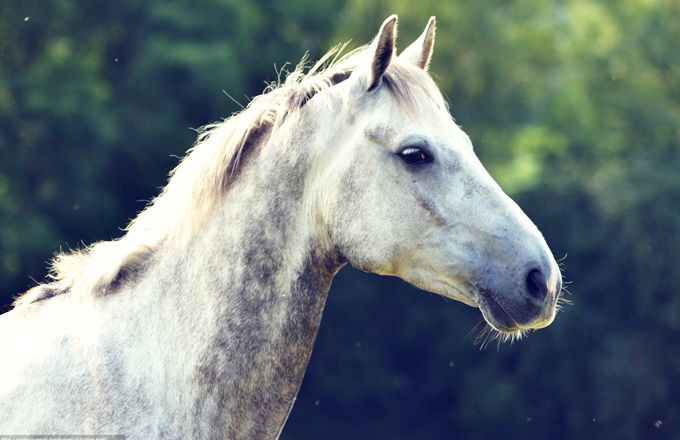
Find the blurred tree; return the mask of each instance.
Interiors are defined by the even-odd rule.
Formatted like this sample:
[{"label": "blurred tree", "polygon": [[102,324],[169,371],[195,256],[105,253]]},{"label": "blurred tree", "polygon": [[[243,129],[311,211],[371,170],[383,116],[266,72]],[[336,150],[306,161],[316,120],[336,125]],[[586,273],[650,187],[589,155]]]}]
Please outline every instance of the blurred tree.
[{"label": "blurred tree", "polygon": [[[331,342],[337,333],[356,332],[363,322],[334,318],[333,295],[346,295],[347,286],[332,293],[323,325],[335,325],[332,337],[322,329],[308,376],[320,405],[306,410],[315,410],[316,430],[304,431],[309,439],[324,435],[332,421],[353,419],[353,406],[323,408],[324,400],[338,400],[337,393],[357,395],[356,384],[365,391],[362,425],[344,433],[337,438],[361,437],[358,432],[371,432],[370,438],[594,438],[603,439],[676,438],[680,433],[678,386],[680,380],[678,340],[680,271],[674,269],[680,255],[680,99],[679,4],[668,1],[555,1],[405,2],[396,0],[380,2],[351,1],[341,18],[341,37],[371,33],[367,22],[394,12],[400,14],[401,48],[414,38],[429,15],[437,15],[439,29],[431,71],[450,101],[452,114],[470,135],[484,164],[538,224],[557,256],[566,256],[567,280],[573,280],[574,303],[547,331],[496,355],[457,359],[463,351],[445,328],[456,329],[460,316],[448,316],[435,304],[430,311],[430,322],[444,321],[436,328],[403,320],[393,309],[416,311],[420,301],[400,294],[404,289],[395,284],[380,300],[399,321],[398,334],[384,338],[378,346],[389,346],[378,365],[393,365],[396,347],[414,328],[424,332],[414,346],[430,348],[428,353],[413,351],[411,360],[413,377],[428,376],[428,382],[442,385],[439,393],[415,387],[399,397],[384,385],[380,394],[372,393],[373,376],[332,374],[334,385],[327,385],[324,366],[345,361]],[[431,367],[454,357],[458,376]],[[379,383],[394,383],[402,376],[386,370]],[[387,415],[366,408],[392,408]],[[352,306],[361,310],[367,304],[356,299]],[[301,406],[306,399],[307,382],[300,397]],[[383,328],[371,314],[370,325]],[[439,346],[435,341],[446,341],[452,345]],[[383,424],[393,427],[386,435]]]},{"label": "blurred tree", "polygon": [[274,64],[282,68],[286,60],[299,60],[308,49],[317,57],[340,3],[301,1],[290,7],[283,1],[242,2],[229,0],[121,2],[58,0],[52,2],[3,0],[0,4],[0,227],[0,281],[3,303],[32,284],[27,274],[40,279],[45,273],[45,262],[62,246],[76,247],[84,243],[121,236],[121,228],[142,209],[164,184],[168,172],[195,140],[194,129],[239,110],[223,90],[245,104],[247,97],[259,94],[277,75]]}]

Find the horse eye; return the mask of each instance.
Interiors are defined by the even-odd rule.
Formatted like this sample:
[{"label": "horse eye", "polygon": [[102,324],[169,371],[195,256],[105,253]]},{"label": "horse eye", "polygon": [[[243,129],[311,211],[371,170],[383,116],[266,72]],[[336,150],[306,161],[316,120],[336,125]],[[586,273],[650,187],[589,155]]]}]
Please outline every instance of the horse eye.
[{"label": "horse eye", "polygon": [[431,159],[428,154],[424,152],[421,148],[415,147],[410,147],[405,149],[400,153],[400,157],[406,162],[410,164],[421,164],[431,162]]}]

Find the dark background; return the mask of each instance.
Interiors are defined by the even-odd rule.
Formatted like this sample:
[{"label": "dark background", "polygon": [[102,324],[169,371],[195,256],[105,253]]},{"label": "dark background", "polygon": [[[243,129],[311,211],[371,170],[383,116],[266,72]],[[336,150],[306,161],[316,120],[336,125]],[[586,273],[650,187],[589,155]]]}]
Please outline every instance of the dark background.
[{"label": "dark background", "polygon": [[217,0],[0,0],[0,303],[6,312],[13,297],[45,278],[46,263],[57,250],[121,236],[121,229],[166,182],[167,174],[196,138],[195,128],[228,116],[239,108],[223,91],[242,103],[261,92],[287,61],[295,64],[307,51],[317,60],[329,47],[352,38],[355,45],[367,43],[390,13],[399,13],[399,47],[403,49],[421,32],[430,15],[438,16],[438,32],[431,72],[450,102],[451,112],[472,139],[478,154],[494,177],[540,227],[557,258],[562,258],[573,304],[557,316],[554,324],[518,343],[479,350],[470,332],[480,320],[479,311],[412,288],[402,281],[343,269],[335,280],[307,376],[281,439],[636,439],[680,439],[680,167],[680,3],[673,0],[501,0],[419,1]]}]

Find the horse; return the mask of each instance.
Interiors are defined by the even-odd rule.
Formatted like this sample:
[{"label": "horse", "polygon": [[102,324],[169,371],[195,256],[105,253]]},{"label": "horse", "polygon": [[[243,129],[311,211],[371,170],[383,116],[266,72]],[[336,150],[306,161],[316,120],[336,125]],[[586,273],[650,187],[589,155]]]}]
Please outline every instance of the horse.
[{"label": "horse", "polygon": [[205,127],[158,197],[131,222],[122,238],[63,253],[54,258],[49,279],[20,296],[11,310],[0,317],[0,434],[116,434],[131,439],[277,439],[292,408],[310,357],[333,275],[347,263],[362,271],[401,278],[412,285],[479,308],[487,324],[504,339],[520,337],[524,332],[551,324],[561,290],[561,272],[539,230],[482,167],[467,135],[456,125],[440,92],[428,72],[435,35],[435,20],[432,16],[421,36],[397,56],[395,47],[397,16],[387,18],[370,44],[340,56],[337,46],[311,67],[304,62],[230,118]]}]

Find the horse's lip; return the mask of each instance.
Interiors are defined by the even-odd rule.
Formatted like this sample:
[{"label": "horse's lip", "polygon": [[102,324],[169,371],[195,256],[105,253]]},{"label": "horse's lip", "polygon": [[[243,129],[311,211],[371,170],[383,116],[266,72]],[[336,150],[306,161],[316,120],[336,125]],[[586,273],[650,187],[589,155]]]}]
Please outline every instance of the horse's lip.
[{"label": "horse's lip", "polygon": [[493,291],[479,288],[478,291],[478,305],[486,321],[495,329],[502,332],[511,332],[521,329],[518,325],[511,317],[503,307],[501,303],[496,299]]}]

